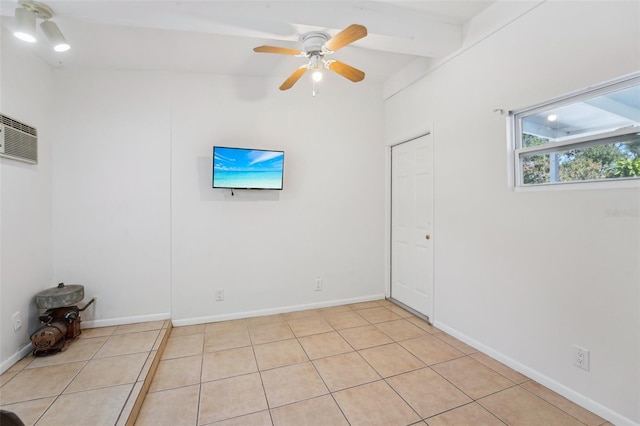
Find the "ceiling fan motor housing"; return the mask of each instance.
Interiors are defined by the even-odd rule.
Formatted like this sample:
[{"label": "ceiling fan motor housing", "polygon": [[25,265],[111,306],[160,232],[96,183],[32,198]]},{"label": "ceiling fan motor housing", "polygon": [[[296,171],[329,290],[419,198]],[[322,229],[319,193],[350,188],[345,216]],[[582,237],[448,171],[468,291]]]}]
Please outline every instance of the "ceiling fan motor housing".
[{"label": "ceiling fan motor housing", "polygon": [[324,55],[323,47],[328,40],[330,39],[330,35],[324,32],[318,32],[311,32],[304,34],[300,37],[300,42],[303,44],[305,52],[310,55],[315,53],[320,55]]}]

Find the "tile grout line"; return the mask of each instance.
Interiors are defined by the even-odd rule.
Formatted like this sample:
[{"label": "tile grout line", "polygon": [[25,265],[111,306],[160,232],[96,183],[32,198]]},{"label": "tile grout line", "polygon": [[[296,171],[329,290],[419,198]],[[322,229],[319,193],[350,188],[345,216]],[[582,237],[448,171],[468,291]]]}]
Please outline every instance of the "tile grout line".
[{"label": "tile grout line", "polygon": [[[328,392],[328,394],[332,399],[335,405],[337,406],[344,418],[347,423],[350,424],[348,419],[342,408],[339,404],[335,398],[334,393],[329,387],[324,379],[318,370],[317,367],[307,352],[304,347],[300,342],[298,337],[296,335],[296,339],[302,348],[314,369],[314,370],[324,385]],[[355,351],[353,347],[327,320],[321,314],[321,318],[333,329],[333,332],[335,332]],[[329,356],[322,358],[318,358],[321,359],[327,358],[331,356]],[[313,399],[312,397],[308,399]]]},{"label": "tile grout line", "polygon": [[[359,350],[352,347],[362,360],[375,372],[380,376],[380,380],[376,380],[372,382],[364,383],[367,384],[374,383],[379,381],[383,381],[418,417],[420,419],[419,422],[424,420],[420,414],[415,410],[413,406],[406,401],[396,390],[391,384],[387,382],[387,378],[383,377],[374,367],[360,352],[361,350],[370,349],[376,347],[384,346],[388,344],[383,344],[365,348],[359,349]],[[391,339],[393,344],[398,344],[398,342],[391,336],[387,333],[386,333],[376,325],[381,323],[394,321],[396,320],[383,321],[379,323],[374,323],[369,320],[361,315],[358,315],[367,321],[372,325],[378,330],[386,336]],[[335,399],[333,395],[334,392],[330,392],[334,400],[345,417],[347,418],[342,409]],[[350,387],[340,390],[352,389],[365,384],[361,384]],[[400,345],[398,345],[409,353],[411,352],[406,349]],[[401,316],[400,319],[405,320]],[[394,312],[388,309],[390,312]],[[416,355],[410,354],[414,356]],[[426,363],[422,363],[426,365]],[[349,342],[346,343],[350,344]]]},{"label": "tile grout line", "polygon": [[[267,403],[267,407],[272,425],[274,424],[274,419],[272,413],[273,409],[287,406],[317,398],[330,394],[333,400],[346,420],[346,415],[335,398],[334,392],[330,390],[326,382],[315,365],[314,361],[342,354],[329,355],[312,360],[307,350],[302,344],[300,339],[304,337],[316,336],[321,334],[334,332],[343,339],[352,350],[356,353],[377,373],[377,371],[362,355],[360,351],[367,349],[384,346],[393,343],[397,344],[410,354],[418,357],[400,343],[414,338],[411,338],[398,341],[376,326],[379,324],[395,321],[404,320],[427,333],[427,335],[432,336],[442,343],[463,354],[457,357],[429,365],[423,362],[425,366],[418,369],[396,374],[388,377],[382,377],[378,380],[369,383],[373,383],[379,381],[384,381],[402,401],[410,407],[418,416],[422,421],[426,421],[427,418],[423,418],[399,393],[387,380],[393,377],[419,370],[423,368],[428,368],[434,372],[445,381],[471,400],[466,403],[449,409],[433,415],[428,418],[432,418],[447,412],[472,404],[476,404],[495,418],[504,424],[505,422],[478,401],[507,390],[517,387],[538,398],[542,401],[566,414],[584,424],[584,422],[554,403],[546,399],[523,387],[524,384],[531,382],[529,378],[525,381],[520,383],[511,379],[496,369],[474,358],[473,355],[483,353],[479,351],[470,352],[461,350],[447,341],[444,337],[448,336],[445,332],[438,330],[434,333],[415,324],[406,317],[399,316],[399,318],[374,323],[358,314],[358,311],[366,309],[375,309],[375,307],[356,310],[349,306],[349,311],[344,311],[334,312],[337,314],[344,312],[354,313],[367,322],[367,324],[361,327],[373,325],[379,331],[393,341],[389,343],[375,345],[367,348],[355,349],[351,343],[344,338],[340,331],[328,322],[326,317],[333,314],[328,314],[320,312],[316,315],[311,315],[307,317],[298,318],[294,317],[289,319],[283,316],[283,321],[279,321],[271,323],[255,324],[244,323],[249,339],[257,371],[260,376],[264,396]],[[286,367],[303,363],[301,362],[261,370],[258,365],[256,353],[256,346],[249,330],[252,325],[259,325],[274,324],[278,322],[284,322],[293,336],[291,340],[295,339],[297,343],[302,349],[307,359],[304,363],[311,363],[312,366],[327,390],[328,394],[321,395],[304,399],[304,400],[292,402],[278,407],[270,407],[263,381],[262,372]],[[490,393],[477,398],[473,398],[437,371],[431,367],[448,362],[465,358],[469,358],[484,367],[507,380],[512,384],[502,389]],[[302,336],[298,336],[293,330],[290,321],[305,319],[310,319],[312,318],[319,318],[323,320],[331,327],[331,331],[325,331]],[[204,361],[204,338],[203,341],[203,350],[200,375],[200,389],[202,385]],[[276,340],[272,342],[266,342],[261,344],[268,344],[290,339]],[[366,383],[339,390],[351,389],[368,383]],[[233,349],[235,348],[229,348],[211,352],[220,352]],[[342,330],[360,327],[360,326],[342,328]],[[382,307],[395,314],[394,312],[384,306],[379,306]],[[201,393],[198,398],[198,408],[200,403]],[[254,413],[248,413],[244,415],[254,414],[263,410],[259,410]],[[206,327],[203,333],[206,336]],[[197,422],[199,420],[199,416],[196,416]],[[233,418],[242,417],[241,415]]]},{"label": "tile grout line", "polygon": [[[196,407],[195,426],[199,425],[200,415],[200,408],[202,400],[202,389],[204,366],[205,349],[206,347],[205,343],[206,341],[206,325],[203,332],[202,347],[201,359],[200,366],[200,372],[198,386],[198,395]],[[192,386],[191,384],[187,386]]]},{"label": "tile grout line", "polygon": [[[258,366],[258,373],[260,374],[263,390],[265,393],[265,398],[267,402],[268,409],[272,424],[273,424],[273,418],[272,411],[273,409],[283,407],[310,400],[323,396],[330,395],[344,417],[348,424],[349,423],[345,414],[333,395],[333,393],[329,388],[313,362],[304,347],[300,342],[300,337],[307,337],[324,333],[316,333],[304,336],[299,336],[294,332],[289,322],[298,319],[317,318],[313,315],[308,317],[287,319],[285,316],[282,321],[285,322],[292,333],[293,337],[292,339],[277,340],[278,341],[262,343],[265,344],[273,343],[279,341],[294,340],[298,343],[308,359],[305,361],[278,367],[262,370]],[[328,392],[329,393],[323,395],[312,397],[297,401],[277,407],[270,407],[266,394],[266,390],[264,387],[264,383],[262,380],[262,372],[274,370],[274,369],[287,367],[291,365],[297,365],[308,362],[311,364],[314,370],[324,385]],[[337,332],[339,336],[344,339],[337,329],[336,329],[326,321],[325,316],[319,313],[317,317],[322,319],[333,329],[325,333]],[[255,355],[255,346],[251,337],[251,333],[249,333],[252,348],[257,366],[257,358]],[[358,351],[347,341],[346,343],[352,348],[354,352]],[[331,356],[323,357],[324,359]],[[363,318],[362,320],[369,321]]]},{"label": "tile grout line", "polygon": [[[513,385],[490,393],[481,397],[476,399],[470,395],[458,386],[445,377],[436,370],[432,368],[433,371],[444,380],[457,389],[469,398],[471,399],[471,403],[477,403],[484,409],[492,415],[502,421],[499,417],[483,405],[478,402],[479,400],[487,397],[501,392],[508,389],[509,389],[519,385],[494,370],[491,370],[513,383]],[[437,363],[431,365],[437,365],[456,360],[459,360],[468,357],[475,360],[470,354],[466,354],[466,355]],[[479,363],[483,365],[485,364]]]},{"label": "tile grout line", "polygon": [[[69,386],[87,366],[93,358],[106,343],[110,336],[105,339],[105,340],[91,356],[89,359],[81,361],[73,361],[68,363],[64,363],[48,365],[33,368],[44,368],[49,367],[53,365],[59,365],[70,364],[76,362],[84,362],[83,366],[69,381],[59,393],[58,393],[47,407],[37,419],[34,424],[36,424],[42,419],[55,403],[64,393],[64,392]],[[33,361],[24,367],[22,371],[26,370],[27,368]],[[80,334],[74,341],[77,341],[81,335],[81,331]]]},{"label": "tile grout line", "polygon": [[[273,417],[270,406],[268,398],[267,399],[266,389],[264,385],[264,381],[262,375],[262,373],[260,369],[255,351],[255,346],[249,330],[249,323],[246,326],[253,355],[257,373],[260,378],[261,384],[262,389],[265,400],[267,406],[267,410],[269,414],[269,418],[272,426],[274,425]],[[242,416],[237,416],[240,417]]]},{"label": "tile grout line", "polygon": [[[364,362],[380,377],[380,379],[369,382],[356,385],[335,391],[331,390],[317,368],[317,367],[299,340],[301,337],[305,337],[322,334],[324,332],[301,336],[297,336],[294,331],[294,336],[305,353],[314,370],[324,385],[329,394],[313,397],[283,405],[283,406],[292,405],[301,402],[321,397],[321,396],[330,395],[332,399],[348,423],[350,423],[342,408],[335,398],[334,393],[359,387],[368,384],[383,381],[395,391],[386,381],[386,380],[362,355],[358,349],[354,348],[352,344],[344,338],[344,336],[333,326],[327,321],[324,315],[320,314],[319,317],[327,323],[333,330],[325,333],[336,332],[362,360]],[[396,343],[394,339],[376,326],[376,324],[359,314],[354,310],[351,311],[356,314],[370,325],[372,325],[383,334],[391,339],[392,343]],[[366,348],[362,348],[361,350],[387,345],[386,344],[382,344]],[[340,355],[338,354],[319,358],[317,359],[324,359]],[[407,403],[407,404],[415,413],[415,410]],[[417,412],[418,417],[422,419],[420,415]],[[398,396],[404,401],[404,400],[399,394]],[[368,308],[372,310],[377,308]]]},{"label": "tile grout line", "polygon": [[[534,382],[533,380],[529,380],[529,381],[519,384],[516,385],[521,389],[538,398],[556,408],[585,425],[587,425],[585,422],[568,412],[559,406],[555,404],[541,396],[536,394],[529,390],[523,387],[522,388],[522,384],[530,382]],[[606,419],[605,422],[603,423],[606,423]]]},{"label": "tile grout line", "polygon": [[[392,344],[396,344],[420,361],[425,366],[418,369],[412,370],[387,377],[382,376],[366,358],[360,354],[360,350],[357,350],[358,355],[381,377],[381,380],[416,414],[420,420],[415,423],[418,423],[425,420],[409,402],[386,380],[389,378],[394,377],[424,368],[429,368],[428,364],[427,364],[410,351],[398,343],[393,337],[381,330],[377,326],[377,324],[373,324],[377,329],[388,337],[392,340]],[[387,344],[383,344],[381,345],[373,346],[369,348],[365,348],[361,349],[362,350],[389,345]],[[409,321],[401,317],[402,320]],[[392,312],[394,311],[388,310]]]},{"label": "tile grout line", "polygon": [[[384,381],[394,392],[400,399],[412,409],[421,420],[422,421],[427,420],[421,416],[408,401],[405,400],[391,384],[387,381],[390,377],[394,377],[424,368],[428,368],[449,383],[468,397],[472,401],[468,404],[478,401],[460,389],[456,386],[447,379],[442,376],[436,371],[432,369],[430,365],[426,363],[421,360],[414,354],[409,350],[403,346],[399,344],[399,342],[387,333],[386,333],[377,326],[377,324],[381,324],[387,322],[402,320],[404,320],[410,323],[412,323],[406,319],[407,317],[400,316],[400,318],[391,320],[374,323],[364,317],[365,321],[366,320],[377,329],[391,339],[393,343],[382,344],[356,350],[355,351],[376,373],[380,375],[382,381]],[[365,359],[359,351],[383,346],[391,344],[396,344],[398,345],[410,354],[415,357],[425,365],[418,369],[412,370],[405,372],[396,374],[388,377],[384,377]],[[436,333],[430,333],[428,334],[440,340],[444,344],[463,354],[459,357],[453,358],[449,360],[436,363],[431,365],[435,365],[450,361],[456,359],[460,359],[466,357],[470,357],[470,355],[478,351],[467,354],[452,345],[445,340],[434,334],[441,334],[445,333],[441,331]],[[354,386],[344,389],[351,389],[362,385],[363,384]],[[513,387],[511,386],[496,392],[498,392]],[[497,416],[489,411],[495,418]],[[373,383],[380,380],[378,380],[368,383]],[[452,408],[452,409],[459,408],[460,406]],[[495,372],[503,377],[500,373]],[[518,386],[515,382],[514,386]],[[485,397],[492,394],[482,396]],[[505,377],[506,380],[511,380]],[[404,339],[407,340],[413,340],[411,339]],[[439,413],[435,415],[443,414]],[[376,309],[374,308],[368,308],[371,309]],[[423,331],[428,333],[426,330]],[[388,309],[387,310],[394,312]],[[421,337],[417,337],[417,339]],[[483,407],[483,409],[487,409]]]},{"label": "tile grout line", "polygon": [[466,403],[459,406],[450,408],[441,412],[428,417],[422,420],[427,421],[428,419],[432,419],[443,414],[454,411],[462,407],[475,404],[479,406],[485,411],[495,418],[496,419],[501,423],[507,426],[509,426],[508,424],[498,417],[492,412],[487,409],[487,408],[480,404],[476,400],[472,400]]},{"label": "tile grout line", "polygon": [[[142,387],[136,398],[136,399],[125,423],[126,426],[133,426],[139,414],[149,389],[154,376],[171,334],[173,327],[171,320],[165,320],[168,321],[166,331],[158,348],[154,357],[154,358],[143,382]],[[128,398],[120,414],[122,416],[124,408],[130,400]],[[153,351],[154,344],[149,352],[151,354]],[[160,330],[160,334],[164,328],[163,326]],[[138,381],[134,382],[134,386]]]},{"label": "tile grout line", "polygon": [[[57,361],[51,364],[38,365],[32,368],[27,368],[40,358],[34,357],[27,361],[26,365],[15,372],[11,379],[18,378],[20,373],[27,374],[27,372],[33,372],[42,369],[82,363],[82,365],[79,369],[61,388],[61,390],[54,395],[47,395],[31,399],[23,399],[14,403],[26,403],[45,399],[52,398],[51,402],[36,416],[36,422],[40,421],[48,415],[52,407],[63,397],[74,397],[87,391],[102,390],[120,386],[126,386],[131,385],[132,389],[136,386],[138,378],[143,369],[145,364],[135,373],[136,381],[129,383],[123,383],[100,386],[88,389],[69,392],[65,393],[72,385],[89,367],[93,362],[104,361],[118,356],[114,355],[108,357],[96,358],[101,351],[115,335],[113,330],[110,334],[94,336],[81,335],[73,341],[80,341],[71,347],[76,348],[83,343],[89,344],[93,341],[97,342],[103,340],[92,351],[85,355],[81,352],[75,356],[80,356],[76,360],[72,355],[70,360]],[[120,409],[117,413],[116,422],[120,417],[124,408],[117,407],[113,408]],[[126,356],[150,352],[145,351],[125,354],[121,356]],[[158,336],[162,329],[157,330]],[[10,382],[9,379],[2,387]],[[69,354],[74,351],[71,348]]]}]

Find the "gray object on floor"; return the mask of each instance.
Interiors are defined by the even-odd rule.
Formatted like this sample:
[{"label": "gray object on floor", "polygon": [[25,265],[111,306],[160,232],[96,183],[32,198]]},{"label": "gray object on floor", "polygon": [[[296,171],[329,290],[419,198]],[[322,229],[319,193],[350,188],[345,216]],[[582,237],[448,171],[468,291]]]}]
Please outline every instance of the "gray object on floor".
[{"label": "gray object on floor", "polygon": [[83,300],[84,296],[84,285],[65,285],[64,283],[60,283],[57,287],[46,289],[36,294],[36,304],[39,309],[52,309],[74,305]]},{"label": "gray object on floor", "polygon": [[5,426],[26,426],[15,413],[8,411],[0,409],[0,425]]}]

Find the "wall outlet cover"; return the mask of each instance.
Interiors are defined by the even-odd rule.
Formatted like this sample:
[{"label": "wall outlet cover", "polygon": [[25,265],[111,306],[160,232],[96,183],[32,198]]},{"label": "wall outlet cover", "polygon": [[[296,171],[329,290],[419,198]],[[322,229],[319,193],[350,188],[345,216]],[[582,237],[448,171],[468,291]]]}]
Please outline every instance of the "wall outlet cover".
[{"label": "wall outlet cover", "polygon": [[14,328],[14,331],[17,331],[22,325],[21,315],[20,310],[12,315],[12,320]]},{"label": "wall outlet cover", "polygon": [[589,371],[589,360],[590,350],[574,345],[574,360],[573,364],[578,367],[587,371]]}]

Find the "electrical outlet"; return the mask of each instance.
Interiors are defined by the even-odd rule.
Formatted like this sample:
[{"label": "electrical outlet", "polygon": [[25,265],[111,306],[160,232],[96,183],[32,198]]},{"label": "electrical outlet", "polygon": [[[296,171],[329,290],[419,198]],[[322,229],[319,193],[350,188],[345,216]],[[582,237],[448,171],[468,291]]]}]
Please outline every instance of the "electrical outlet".
[{"label": "electrical outlet", "polygon": [[589,371],[589,350],[578,346],[574,345],[574,360],[573,364],[578,367],[587,371]]},{"label": "electrical outlet", "polygon": [[12,315],[12,319],[14,328],[14,331],[16,331],[22,326],[22,322],[20,310]]},{"label": "electrical outlet", "polygon": [[215,292],[215,301],[224,301],[224,290],[222,289],[217,289]]},{"label": "electrical outlet", "polygon": [[315,281],[315,291],[320,291],[323,289],[322,278],[318,277],[317,277]]}]

